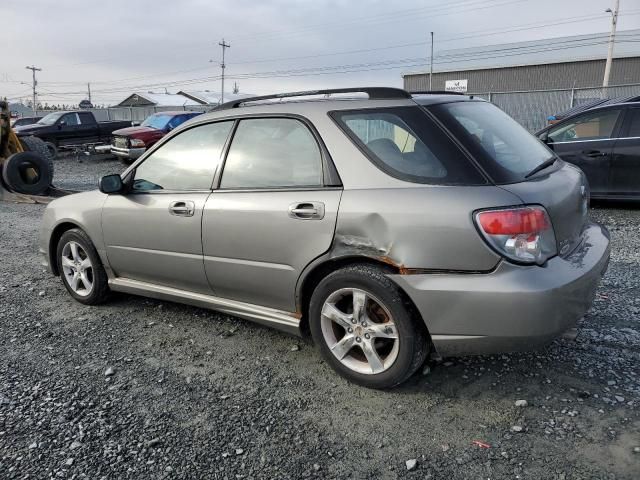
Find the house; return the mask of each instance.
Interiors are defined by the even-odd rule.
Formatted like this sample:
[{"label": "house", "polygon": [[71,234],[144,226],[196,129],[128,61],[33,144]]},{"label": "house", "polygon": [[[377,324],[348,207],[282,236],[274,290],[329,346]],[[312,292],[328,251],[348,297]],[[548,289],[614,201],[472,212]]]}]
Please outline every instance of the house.
[{"label": "house", "polygon": [[137,92],[130,95],[116,106],[123,107],[136,107],[140,106],[147,107],[166,107],[164,106],[176,107],[193,106],[202,105],[203,103],[194,100],[184,95],[179,94],[147,92]]},{"label": "house", "polygon": [[[208,90],[202,91],[180,91],[176,94],[182,95],[192,100],[204,105],[216,105],[220,103],[220,92]],[[225,92],[224,97],[224,102],[256,96],[253,94],[239,93]]]}]

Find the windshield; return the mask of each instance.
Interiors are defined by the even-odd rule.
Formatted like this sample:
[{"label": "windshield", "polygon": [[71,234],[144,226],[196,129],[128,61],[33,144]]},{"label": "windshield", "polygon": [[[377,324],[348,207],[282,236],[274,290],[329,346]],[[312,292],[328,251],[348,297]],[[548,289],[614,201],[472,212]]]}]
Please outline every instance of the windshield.
[{"label": "windshield", "polygon": [[142,126],[149,127],[154,129],[163,130],[167,124],[173,117],[172,115],[151,115],[140,125]]},{"label": "windshield", "polygon": [[512,183],[524,180],[526,175],[536,167],[555,155],[552,151],[496,106],[486,102],[454,102],[431,106],[427,109],[437,116],[475,158],[496,183]]},{"label": "windshield", "polygon": [[55,113],[51,113],[45,116],[37,122],[38,124],[45,125],[51,125],[55,124],[58,119],[67,112],[57,112]]}]

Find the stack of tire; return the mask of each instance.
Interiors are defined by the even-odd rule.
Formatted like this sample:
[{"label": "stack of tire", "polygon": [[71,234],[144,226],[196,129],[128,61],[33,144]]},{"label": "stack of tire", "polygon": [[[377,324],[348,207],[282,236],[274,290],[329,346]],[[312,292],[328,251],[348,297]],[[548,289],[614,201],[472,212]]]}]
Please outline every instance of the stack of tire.
[{"label": "stack of tire", "polygon": [[2,179],[7,187],[14,192],[19,193],[33,195],[40,195],[45,194],[51,185],[53,178],[54,169],[53,162],[54,158],[52,152],[44,141],[36,137],[30,136],[20,138],[24,152],[14,154],[5,160],[2,166]]}]

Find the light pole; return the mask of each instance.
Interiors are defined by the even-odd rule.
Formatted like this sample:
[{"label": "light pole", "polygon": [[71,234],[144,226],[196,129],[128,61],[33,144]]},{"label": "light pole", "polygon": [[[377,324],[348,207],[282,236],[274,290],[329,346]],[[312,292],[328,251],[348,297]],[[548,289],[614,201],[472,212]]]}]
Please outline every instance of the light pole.
[{"label": "light pole", "polygon": [[434,39],[434,33],[430,32],[431,41],[430,62],[429,86],[429,90],[432,91],[432,86],[433,66],[433,59]]},{"label": "light pole", "polygon": [[610,75],[613,53],[615,41],[615,37],[619,8],[619,0],[615,0],[615,6],[613,11],[609,8],[604,11],[611,14],[611,31],[609,39],[608,48],[608,53],[606,61],[603,83],[603,87],[607,87],[609,84]]}]

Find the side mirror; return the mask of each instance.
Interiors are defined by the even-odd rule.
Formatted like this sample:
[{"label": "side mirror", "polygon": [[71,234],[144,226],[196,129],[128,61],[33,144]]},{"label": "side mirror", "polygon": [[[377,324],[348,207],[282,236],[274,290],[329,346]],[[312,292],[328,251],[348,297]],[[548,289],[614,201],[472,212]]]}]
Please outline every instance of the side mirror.
[{"label": "side mirror", "polygon": [[539,138],[543,143],[547,144],[549,141],[548,132],[543,132],[539,137]]},{"label": "side mirror", "polygon": [[104,176],[100,180],[99,185],[99,189],[102,193],[109,194],[115,194],[123,192],[124,185],[121,177],[118,173]]}]

